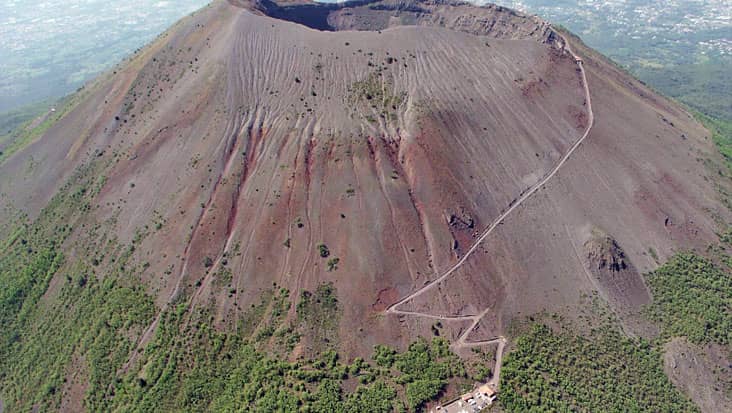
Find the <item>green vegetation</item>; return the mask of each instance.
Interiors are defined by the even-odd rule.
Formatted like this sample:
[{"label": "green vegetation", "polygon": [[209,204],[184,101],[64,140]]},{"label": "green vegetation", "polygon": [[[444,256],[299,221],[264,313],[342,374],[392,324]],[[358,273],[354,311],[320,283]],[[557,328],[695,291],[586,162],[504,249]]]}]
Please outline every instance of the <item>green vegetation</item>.
[{"label": "green vegetation", "polygon": [[[406,352],[402,354],[396,354],[393,365],[401,374],[396,380],[400,383],[406,384],[406,394],[407,406],[414,411],[418,410],[425,402],[437,398],[447,384],[447,379],[457,376],[462,378],[466,375],[464,367],[459,358],[450,352],[448,342],[441,338],[433,338],[431,343],[421,339],[411,344]],[[378,353],[383,356],[383,348],[379,348]]]},{"label": "green vegetation", "polygon": [[679,392],[667,378],[662,367],[661,353],[644,340],[631,340],[621,333],[608,327],[597,329],[588,337],[582,337],[563,327],[557,332],[543,324],[535,324],[517,338],[515,350],[506,356],[501,375],[501,391],[498,399],[507,412],[592,411],[615,412],[636,412],[645,411],[668,412],[688,412],[697,411],[696,407]]},{"label": "green vegetation", "polygon": [[129,374],[115,384],[114,399],[108,400],[104,410],[159,411],[231,411],[239,408],[258,411],[295,411],[298,405],[297,393],[290,388],[294,383],[303,384],[292,373],[301,366],[268,357],[240,335],[218,332],[205,322],[198,323],[195,328],[186,328],[183,319],[188,308],[181,304],[173,311],[167,312],[161,319],[154,339],[147,347],[136,366],[134,374]]},{"label": "green vegetation", "polygon": [[[55,101],[54,99],[50,99],[11,110],[0,114],[0,137],[4,135],[8,136],[11,135],[14,130],[25,123],[39,116],[46,111],[53,105]],[[1,145],[4,139],[0,138]]]},{"label": "green vegetation", "polygon": [[[261,349],[241,332],[220,332],[211,327],[211,316],[204,311],[195,314],[195,322],[191,324],[184,322],[188,310],[182,303],[162,316],[155,336],[129,373],[113,381],[113,394],[99,410],[166,411],[251,411],[352,412],[356,411],[385,412],[404,410],[405,404],[412,411],[440,394],[449,378],[464,376],[464,369],[458,357],[449,351],[448,342],[438,337],[431,342],[421,339],[414,343],[403,354],[382,345],[375,348],[376,366],[358,358],[345,365],[333,350],[322,351],[317,358],[286,362]],[[338,309],[333,285],[322,285],[313,293],[304,294],[297,308],[299,317],[309,317],[314,307],[322,307],[331,311]],[[268,317],[261,311],[258,324],[273,324],[279,331],[280,317]],[[269,307],[287,307],[275,304],[274,297],[287,297],[283,289],[263,301]],[[355,379],[359,384],[350,392],[345,391],[345,384]]]},{"label": "green vegetation", "polygon": [[[257,325],[254,326],[253,332],[256,331],[255,338],[256,342],[267,342],[277,331],[277,329],[280,325],[282,320],[286,315],[290,307],[289,294],[289,290],[280,287],[276,294],[272,293],[268,293],[269,301],[267,306],[268,312],[267,317],[255,321],[262,327],[257,330]],[[280,336],[285,335],[281,331]]]},{"label": "green vegetation", "polygon": [[721,154],[722,154],[726,161],[727,166],[732,170],[732,121],[727,121],[697,113],[696,118],[705,125],[704,126],[712,132],[712,138]]},{"label": "green vegetation", "polygon": [[248,337],[254,334],[254,333],[260,325],[265,314],[271,306],[274,295],[273,290],[265,290],[260,296],[260,304],[251,304],[251,307],[244,312],[240,317],[237,324],[237,328],[241,335]]},{"label": "green vegetation", "polygon": [[[138,231],[130,245],[123,245],[108,237],[102,227],[80,220],[77,213],[87,210],[98,188],[91,169],[80,172],[33,224],[23,225],[2,243],[6,248],[0,252],[0,276],[5,287],[0,298],[2,330],[0,384],[5,407],[11,411],[29,411],[34,405],[42,411],[58,410],[70,370],[82,374],[74,380],[85,386],[84,408],[93,411],[216,411],[387,412],[414,409],[441,394],[448,379],[465,374],[462,365],[443,339],[417,341],[404,354],[380,345],[375,352],[381,362],[376,366],[359,358],[344,364],[333,350],[317,351],[318,357],[290,362],[268,350],[274,347],[288,354],[299,340],[299,332],[310,330],[309,340],[334,347],[340,311],[335,286],[323,283],[313,293],[303,292],[297,307],[298,327],[284,323],[290,306],[290,292],[282,287],[264,292],[261,302],[242,314],[237,329],[220,330],[213,328],[214,318],[205,307],[192,312],[183,296],[161,315],[151,341],[142,350],[135,347],[136,339],[157,315],[152,299],[135,280],[146,266],[134,264],[134,253],[148,231]],[[60,246],[69,240],[75,226],[85,229],[72,248],[86,252],[73,262],[64,259]],[[217,284],[230,282],[231,275],[224,258],[215,276]],[[138,356],[125,368],[133,353]],[[57,287],[49,290],[52,278]],[[104,267],[104,276],[95,272]]]},{"label": "green vegetation", "polygon": [[[581,2],[563,2],[561,7],[557,7],[557,2],[548,0],[531,0],[522,2],[530,12],[546,18],[550,21],[566,25],[572,32],[580,34],[584,42],[619,63],[635,76],[668,96],[715,117],[732,120],[732,73],[729,69],[732,59],[727,45],[718,39],[730,38],[728,27],[714,23],[718,16],[718,1],[707,1],[696,3],[693,8],[683,2],[665,4],[663,8],[654,7],[658,4],[648,0],[625,2],[605,2],[600,5],[589,6]],[[626,15],[621,19],[607,19],[603,17],[609,13]],[[647,11],[643,13],[635,13],[640,8]],[[503,5],[517,4],[515,0]]]},{"label": "green vegetation", "polygon": [[327,245],[321,243],[317,246],[319,255],[323,258],[327,258],[330,254],[330,252],[327,246]]},{"label": "green vegetation", "polygon": [[354,394],[349,397],[341,411],[346,412],[366,412],[385,413],[400,409],[401,403],[395,401],[397,392],[383,381],[379,380],[370,386],[360,386]]},{"label": "green vegetation", "polygon": [[312,338],[312,345],[316,351],[322,351],[326,349],[333,349],[337,343],[338,339],[338,326],[340,318],[339,305],[336,295],[336,290],[332,283],[319,285],[314,293],[307,291],[301,291],[300,300],[297,305],[296,311],[301,330],[307,335]]},{"label": "green vegetation", "polygon": [[48,112],[38,123],[33,119],[28,120],[23,124],[4,136],[0,135],[0,144],[4,147],[0,153],[0,164],[7,159],[13,154],[24,147],[47,131],[50,127],[67,114],[74,108],[85,94],[83,93],[78,93],[59,102],[59,105],[55,112]]},{"label": "green vegetation", "polygon": [[[350,412],[354,411],[389,412],[404,408],[399,394],[404,394],[408,405],[413,409],[438,395],[447,379],[462,371],[459,359],[447,350],[447,343],[438,339],[430,344],[423,340],[416,342],[403,354],[395,353],[396,362],[392,370],[378,369],[360,359],[355,359],[352,364],[342,364],[334,351],[324,351],[318,358],[291,362],[286,362],[258,349],[256,344],[238,333],[217,331],[204,321],[208,316],[202,312],[196,326],[188,326],[184,321],[187,307],[180,303],[175,309],[165,313],[161,319],[154,338],[129,373],[111,382],[110,396],[94,406],[96,410],[165,411],[255,411]],[[360,383],[351,394],[344,391],[342,386],[352,377],[357,378]]]},{"label": "green vegetation", "polygon": [[649,247],[648,249],[648,253],[655,262],[657,263],[659,262],[659,258],[657,253],[655,249],[653,247]]},{"label": "green vegetation", "polygon": [[329,259],[327,263],[327,270],[329,271],[333,271],[337,270],[340,259],[336,257]]},{"label": "green vegetation", "polygon": [[218,269],[216,273],[215,272],[214,284],[218,287],[230,286],[232,282],[233,277],[231,269],[222,264]]},{"label": "green vegetation", "polygon": [[[389,75],[384,73],[389,64],[387,62],[387,66],[381,67],[367,76],[365,79],[356,82],[351,86],[349,104],[360,104],[371,109],[381,118],[389,120],[395,119],[397,115],[397,109],[403,104],[406,99],[406,93],[395,93],[394,88],[393,81]],[[377,121],[370,115],[365,115],[365,119],[371,122]]]},{"label": "green vegetation", "polygon": [[[90,203],[104,181],[97,178],[98,169],[91,165],[77,171],[32,224],[22,224],[4,244],[5,248],[0,253],[0,281],[4,287],[0,297],[0,389],[8,411],[29,411],[34,404],[43,412],[58,407],[70,364],[84,372],[86,385],[86,407],[95,411],[107,395],[111,379],[127,357],[132,347],[129,337],[149,323],[155,311],[152,301],[130,275],[143,269],[132,265],[130,260],[140,236],[129,246],[121,245],[99,233],[98,226],[80,221],[80,215],[90,209]],[[78,260],[69,263],[62,252],[71,244],[77,251]],[[94,263],[98,265],[105,260],[111,264],[103,276],[95,272]],[[70,236],[76,226],[86,228],[73,242]]]},{"label": "green vegetation", "polygon": [[[661,355],[665,341],[672,337],[682,336],[697,344],[716,343],[729,349],[732,342],[732,259],[727,253],[725,245],[709,247],[709,259],[690,252],[678,253],[662,266],[645,276],[654,299],[644,313],[659,325],[663,334],[652,343],[642,340],[630,339],[620,332],[610,327],[613,319],[607,320],[584,336],[579,335],[571,328],[560,323],[560,327],[551,328],[544,324],[534,324],[517,337],[515,350],[506,356],[502,372],[502,390],[499,399],[507,411],[681,411],[685,412],[697,410],[670,382],[663,371]],[[727,247],[732,237],[729,231],[720,236]]]},{"label": "green vegetation", "polygon": [[665,65],[659,68],[636,64],[630,66],[632,72],[638,77],[663,93],[689,106],[720,119],[732,120],[732,112],[730,96],[732,92],[732,74],[729,70],[730,57],[716,58],[701,59],[693,63],[676,65],[672,64]]},{"label": "green vegetation", "polygon": [[652,291],[654,299],[648,310],[649,317],[660,323],[666,336],[685,336],[694,343],[715,342],[724,345],[732,344],[732,278],[709,260],[692,253],[680,253],[671,258],[666,264],[646,276],[648,284]]},{"label": "green vegetation", "polygon": [[495,361],[496,353],[496,348],[486,349],[474,348],[470,350],[476,355],[476,360],[472,362],[467,366],[469,372],[475,381],[483,382],[492,377],[493,373],[489,365]]},{"label": "green vegetation", "polygon": [[213,259],[210,257],[206,256],[203,260],[203,264],[205,268],[210,268],[214,263]]}]

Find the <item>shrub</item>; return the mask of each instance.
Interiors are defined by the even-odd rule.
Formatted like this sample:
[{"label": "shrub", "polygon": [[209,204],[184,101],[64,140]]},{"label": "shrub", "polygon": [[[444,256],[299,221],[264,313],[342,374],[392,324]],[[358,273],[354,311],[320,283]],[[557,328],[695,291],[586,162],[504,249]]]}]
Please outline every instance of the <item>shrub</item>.
[{"label": "shrub", "polygon": [[328,260],[327,265],[328,271],[332,271],[337,270],[339,261],[339,258],[335,257]]},{"label": "shrub", "polygon": [[372,357],[378,366],[385,367],[391,367],[394,363],[396,354],[396,350],[384,345],[376,345],[374,348],[374,353]]},{"label": "shrub", "polygon": [[326,245],[321,243],[317,246],[320,257],[325,258],[327,258],[330,254],[330,252],[327,246]]}]

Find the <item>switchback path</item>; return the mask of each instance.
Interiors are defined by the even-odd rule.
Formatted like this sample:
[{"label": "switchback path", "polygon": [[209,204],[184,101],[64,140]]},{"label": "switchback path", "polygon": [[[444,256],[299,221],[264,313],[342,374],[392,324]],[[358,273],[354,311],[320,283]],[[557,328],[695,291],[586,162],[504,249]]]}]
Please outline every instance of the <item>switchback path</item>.
[{"label": "switchback path", "polygon": [[588,113],[588,124],[583,134],[567,151],[556,165],[544,177],[525,192],[491,223],[481,234],[466,253],[451,267],[437,278],[410,294],[402,298],[387,308],[384,313],[408,316],[414,316],[447,321],[463,321],[472,320],[471,324],[451,346],[456,349],[476,347],[494,343],[498,343],[494,375],[488,383],[497,388],[499,381],[503,352],[506,342],[505,337],[501,336],[486,340],[468,341],[468,336],[477,326],[480,320],[490,311],[489,307],[477,315],[455,316],[434,315],[420,312],[398,310],[399,306],[423,294],[434,287],[452,274],[465,263],[468,258],[476,251],[479,246],[502,222],[508,216],[534,194],[554,176],[589,135],[594,123],[594,115],[591,102],[591,96],[582,59],[573,52],[570,45],[565,36],[555,31],[563,42],[563,47],[574,59],[580,70]]}]

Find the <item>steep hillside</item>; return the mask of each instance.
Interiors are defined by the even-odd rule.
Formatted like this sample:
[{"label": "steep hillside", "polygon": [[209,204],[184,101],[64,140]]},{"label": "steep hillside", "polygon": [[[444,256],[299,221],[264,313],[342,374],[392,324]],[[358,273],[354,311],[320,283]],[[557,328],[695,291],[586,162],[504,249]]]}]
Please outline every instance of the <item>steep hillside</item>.
[{"label": "steep hillside", "polygon": [[[678,106],[655,94],[568,35],[556,32],[546,22],[495,6],[480,8],[447,1],[383,1],[322,5],[306,2],[216,1],[180,23],[111,72],[95,80],[0,154],[1,234],[5,238],[2,277],[9,287],[3,302],[2,394],[6,405],[99,410],[135,406],[169,398],[160,378],[206,366],[226,366],[220,355],[251,363],[247,345],[220,337],[229,333],[255,341],[256,348],[293,360],[336,349],[344,361],[371,355],[374,345],[387,344],[404,349],[419,336],[441,335],[454,343],[467,344],[503,336],[510,322],[544,310],[573,317],[584,296],[598,290],[632,335],[653,334],[631,316],[650,300],[641,276],[678,250],[707,247],[730,217],[704,164],[718,157],[708,132]],[[439,342],[432,351],[435,364],[444,357]],[[406,388],[414,409],[423,402]],[[187,347],[186,336],[201,346]]]}]

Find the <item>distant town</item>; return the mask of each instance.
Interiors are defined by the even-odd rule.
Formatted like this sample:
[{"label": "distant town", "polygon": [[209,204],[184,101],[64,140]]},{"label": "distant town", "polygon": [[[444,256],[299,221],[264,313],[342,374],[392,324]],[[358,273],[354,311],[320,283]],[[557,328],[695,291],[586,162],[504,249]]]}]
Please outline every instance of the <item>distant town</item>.
[{"label": "distant town", "polygon": [[[561,23],[581,36],[593,46],[613,54],[608,48],[619,48],[627,47],[627,43],[647,43],[670,52],[676,58],[688,57],[688,48],[695,48],[698,53],[724,55],[730,55],[732,51],[732,9],[728,0],[669,0],[661,2],[648,0],[590,0],[568,1],[534,0],[496,0],[495,2],[527,13],[536,14],[556,23]],[[618,44],[618,38],[624,39]]]},{"label": "distant town", "polygon": [[498,4],[533,14],[565,27],[582,38],[584,42],[626,68],[635,76],[659,91],[709,116],[732,120],[732,75],[729,69],[732,65],[732,8],[729,0],[539,0],[494,0]]}]

